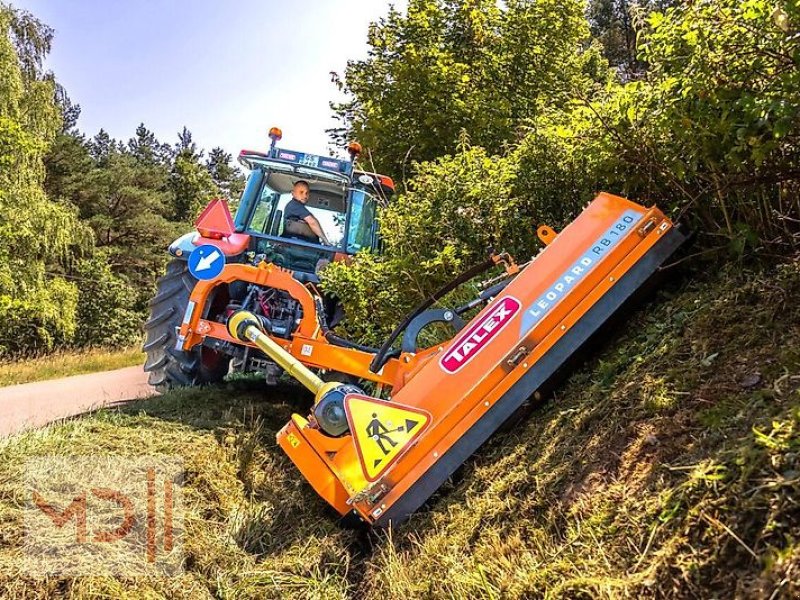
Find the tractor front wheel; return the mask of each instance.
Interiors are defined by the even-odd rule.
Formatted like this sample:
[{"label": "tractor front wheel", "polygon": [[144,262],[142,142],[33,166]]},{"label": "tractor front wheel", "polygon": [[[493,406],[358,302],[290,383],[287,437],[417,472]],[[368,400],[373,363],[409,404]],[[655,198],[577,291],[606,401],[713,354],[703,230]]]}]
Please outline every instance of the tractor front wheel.
[{"label": "tractor front wheel", "polygon": [[173,260],[168,263],[165,275],[158,280],[156,295],[149,301],[150,317],[144,326],[146,337],[143,349],[147,356],[144,370],[149,373],[149,384],[162,391],[177,387],[200,385],[219,382],[227,374],[229,366],[229,357],[210,349],[200,346],[188,352],[176,349],[177,336],[176,329],[180,328],[190,295],[197,281],[189,272],[186,261]]}]

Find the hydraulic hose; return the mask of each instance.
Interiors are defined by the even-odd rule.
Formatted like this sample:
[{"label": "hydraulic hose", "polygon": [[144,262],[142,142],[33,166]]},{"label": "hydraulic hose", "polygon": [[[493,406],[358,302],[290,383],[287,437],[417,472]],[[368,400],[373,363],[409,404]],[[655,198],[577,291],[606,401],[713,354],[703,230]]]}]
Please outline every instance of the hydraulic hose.
[{"label": "hydraulic hose", "polygon": [[447,294],[474,277],[496,265],[496,261],[491,258],[484,262],[474,266],[441,288],[421,303],[410,313],[405,318],[393,331],[375,355],[369,367],[371,372],[378,373],[388,360],[391,346],[414,319]]}]

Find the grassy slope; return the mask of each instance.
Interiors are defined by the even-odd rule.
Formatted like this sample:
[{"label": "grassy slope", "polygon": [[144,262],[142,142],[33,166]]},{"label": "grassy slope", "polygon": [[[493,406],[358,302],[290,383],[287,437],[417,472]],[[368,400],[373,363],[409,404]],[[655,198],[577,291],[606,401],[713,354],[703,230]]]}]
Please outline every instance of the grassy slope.
[{"label": "grassy slope", "polygon": [[114,350],[96,349],[79,352],[68,352],[58,353],[42,357],[6,363],[0,363],[0,387],[59,378],[69,376],[117,369],[130,366],[144,364],[144,355],[139,347]]},{"label": "grassy slope", "polygon": [[[64,593],[76,597],[373,597],[386,599],[428,597],[485,598],[514,597],[797,597],[800,593],[800,319],[800,267],[800,263],[776,271],[697,277],[673,284],[623,326],[621,334],[557,391],[556,396],[519,425],[495,436],[426,509],[396,531],[373,534],[340,530],[274,443],[274,433],[303,401],[293,387],[267,393],[238,382],[213,390],[187,390],[115,412],[107,411],[0,443],[0,567],[0,595],[42,598]],[[19,505],[24,501],[18,478],[26,455],[64,452],[181,453],[186,463],[187,528],[185,573],[173,580],[85,579],[28,581],[14,556],[22,536]]]}]

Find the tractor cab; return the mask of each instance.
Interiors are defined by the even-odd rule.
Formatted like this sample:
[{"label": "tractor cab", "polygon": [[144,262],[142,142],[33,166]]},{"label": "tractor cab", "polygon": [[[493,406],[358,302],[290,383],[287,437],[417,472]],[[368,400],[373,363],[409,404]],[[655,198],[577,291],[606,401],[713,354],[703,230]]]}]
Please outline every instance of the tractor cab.
[{"label": "tractor cab", "polygon": [[[351,161],[276,148],[275,143],[281,135],[273,129],[270,133],[273,143],[269,153],[244,150],[239,154],[239,162],[251,171],[234,220],[235,232],[251,237],[250,249],[267,261],[299,273],[312,274],[329,261],[342,259],[363,249],[378,250],[380,244],[376,219],[378,207],[386,203],[395,190],[392,180],[386,176],[354,170],[354,161],[361,149],[355,144],[350,145]],[[307,182],[310,194],[304,207],[316,218],[330,244],[324,244],[307,226],[305,231],[287,218],[286,209],[292,198],[292,188],[299,181]]]}]

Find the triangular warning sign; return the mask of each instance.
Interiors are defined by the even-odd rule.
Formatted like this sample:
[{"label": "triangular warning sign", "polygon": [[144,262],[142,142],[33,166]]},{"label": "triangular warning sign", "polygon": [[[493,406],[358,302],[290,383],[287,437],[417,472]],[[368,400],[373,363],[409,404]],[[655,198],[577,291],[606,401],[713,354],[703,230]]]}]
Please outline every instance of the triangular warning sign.
[{"label": "triangular warning sign", "polygon": [[369,481],[376,481],[396,460],[426,428],[431,420],[430,414],[423,410],[356,394],[351,394],[345,397],[344,404],[347,417],[365,477]]},{"label": "triangular warning sign", "polygon": [[195,226],[203,237],[214,238],[228,237],[235,231],[232,217],[226,201],[218,198],[211,201],[199,216],[195,222]]}]

